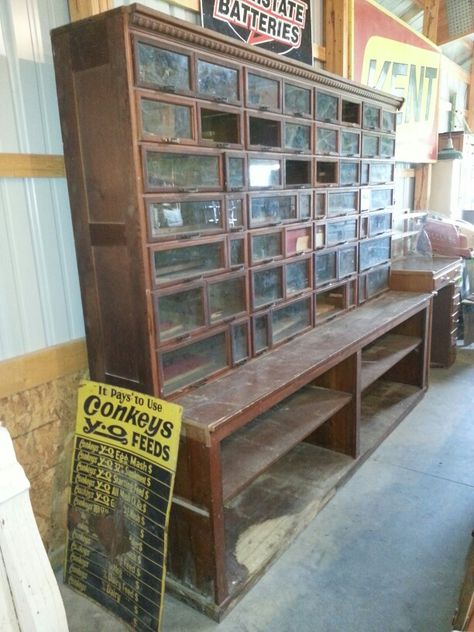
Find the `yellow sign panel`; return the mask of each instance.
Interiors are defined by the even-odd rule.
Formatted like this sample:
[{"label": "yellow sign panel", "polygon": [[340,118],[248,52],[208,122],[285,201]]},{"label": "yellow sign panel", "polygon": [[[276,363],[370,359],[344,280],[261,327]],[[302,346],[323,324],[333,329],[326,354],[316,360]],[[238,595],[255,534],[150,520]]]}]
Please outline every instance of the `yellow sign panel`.
[{"label": "yellow sign panel", "polygon": [[404,103],[398,118],[396,156],[397,160],[411,162],[434,160],[433,152],[436,147],[436,128],[438,91],[440,68],[440,54],[434,50],[429,50],[391,39],[373,35],[368,41],[364,53],[361,81],[369,86],[404,98]]},{"label": "yellow sign panel", "polygon": [[79,387],[75,440],[71,480],[65,578],[69,585],[106,607],[133,627],[136,632],[149,632],[160,628],[165,575],[167,532],[179,443],[182,410],[180,406],[131,390],[85,380]]},{"label": "yellow sign panel", "polygon": [[78,394],[78,410],[76,434],[86,438],[95,438],[106,444],[128,450],[138,456],[153,460],[157,464],[174,471],[176,467],[180,430],[182,407],[147,395],[126,389],[90,381],[82,381]]}]

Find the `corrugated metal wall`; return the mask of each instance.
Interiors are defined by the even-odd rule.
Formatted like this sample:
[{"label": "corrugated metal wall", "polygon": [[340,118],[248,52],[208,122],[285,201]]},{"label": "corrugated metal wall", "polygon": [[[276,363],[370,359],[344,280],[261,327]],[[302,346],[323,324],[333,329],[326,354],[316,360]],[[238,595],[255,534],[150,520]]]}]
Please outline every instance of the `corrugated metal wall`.
[{"label": "corrugated metal wall", "polygon": [[[77,271],[66,183],[64,178],[0,178],[0,360],[83,336],[84,332]],[[69,21],[66,0],[0,0],[0,152],[16,153],[62,154],[49,30]]]}]

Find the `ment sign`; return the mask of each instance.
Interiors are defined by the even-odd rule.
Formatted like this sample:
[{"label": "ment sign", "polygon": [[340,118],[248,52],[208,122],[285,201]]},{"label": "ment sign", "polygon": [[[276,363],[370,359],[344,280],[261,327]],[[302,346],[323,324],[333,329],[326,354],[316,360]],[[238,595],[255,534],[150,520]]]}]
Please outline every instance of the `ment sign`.
[{"label": "ment sign", "polygon": [[312,65],[312,48],[310,0],[201,0],[202,25],[220,33],[289,58]]},{"label": "ment sign", "polygon": [[177,458],[182,410],[180,406],[126,389],[84,380],[79,387],[76,430],[74,444],[65,571],[65,581],[73,588],[96,601],[127,622],[137,632],[157,632],[160,627],[163,594],[164,590],[167,529]]}]

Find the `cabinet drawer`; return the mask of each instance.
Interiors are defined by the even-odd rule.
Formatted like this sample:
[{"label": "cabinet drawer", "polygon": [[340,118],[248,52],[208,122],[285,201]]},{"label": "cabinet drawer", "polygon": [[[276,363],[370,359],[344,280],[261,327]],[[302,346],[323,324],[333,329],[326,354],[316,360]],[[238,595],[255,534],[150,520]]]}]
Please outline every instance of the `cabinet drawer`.
[{"label": "cabinet drawer", "polygon": [[439,289],[450,283],[456,283],[461,276],[462,278],[462,269],[461,265],[456,265],[450,269],[444,270],[440,273],[434,277],[433,281],[435,290]]}]

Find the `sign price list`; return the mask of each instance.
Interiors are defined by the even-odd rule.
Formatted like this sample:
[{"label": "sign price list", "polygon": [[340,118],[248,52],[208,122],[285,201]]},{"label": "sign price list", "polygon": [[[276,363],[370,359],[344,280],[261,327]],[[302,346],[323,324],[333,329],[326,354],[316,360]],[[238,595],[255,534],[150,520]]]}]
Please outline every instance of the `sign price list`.
[{"label": "sign price list", "polygon": [[69,521],[69,533],[66,563],[66,582],[80,592],[92,598],[131,625],[138,632],[158,631],[159,626],[164,577],[165,531],[168,507],[171,499],[172,472],[148,459],[123,449],[79,436],[75,441]]}]

